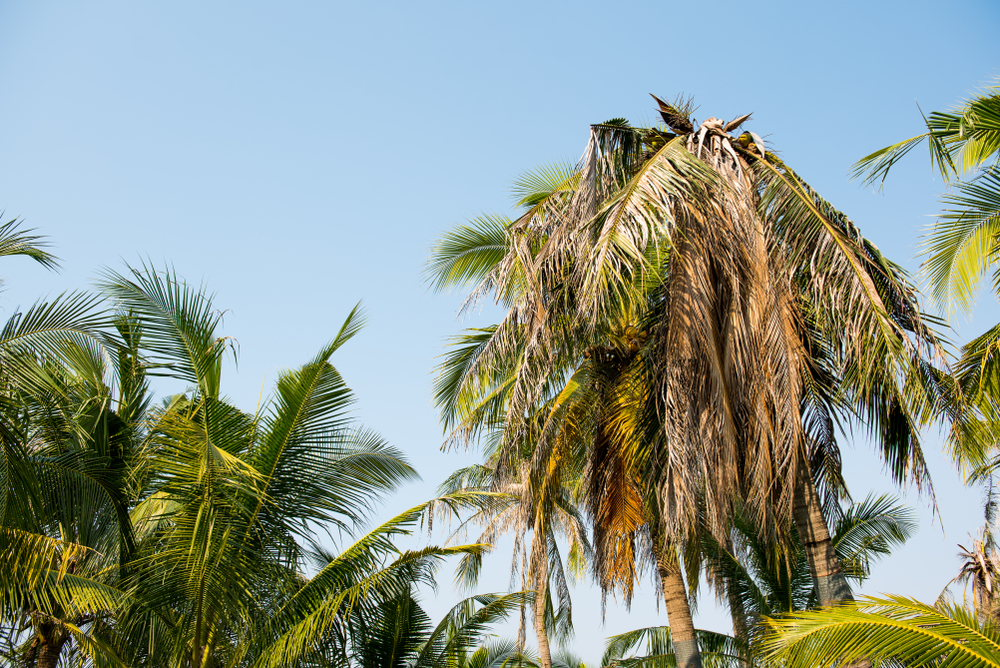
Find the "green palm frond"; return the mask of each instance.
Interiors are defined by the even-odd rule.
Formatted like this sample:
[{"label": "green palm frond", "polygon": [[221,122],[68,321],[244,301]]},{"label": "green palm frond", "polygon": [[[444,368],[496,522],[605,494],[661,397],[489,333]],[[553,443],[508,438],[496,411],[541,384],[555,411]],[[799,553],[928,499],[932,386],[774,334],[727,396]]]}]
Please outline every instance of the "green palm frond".
[{"label": "green palm frond", "polygon": [[110,319],[102,307],[102,301],[99,296],[79,292],[62,294],[50,302],[38,302],[26,311],[17,313],[8,320],[0,331],[0,359],[13,382],[29,391],[45,393],[58,385],[45,364],[69,365],[74,352],[103,344]]},{"label": "green palm frond", "polygon": [[[881,150],[859,161],[854,168],[854,177],[865,177],[865,184],[884,180],[895,163],[924,139],[928,139],[931,162],[947,182],[955,184],[955,191],[941,198],[946,208],[925,241],[923,254],[927,256],[924,266],[935,300],[948,309],[957,306],[963,311],[969,311],[984,271],[995,259],[1000,183],[997,174],[997,161],[1000,157],[1000,87],[990,86],[951,112],[933,112],[924,118],[926,133]],[[972,175],[971,179],[961,180],[962,175]]]},{"label": "green palm frond", "polygon": [[522,606],[529,604],[533,598],[533,592],[516,592],[507,595],[481,594],[466,599],[455,605],[430,634],[425,643],[414,664],[415,668],[447,668],[456,657],[471,654],[479,644],[485,640],[487,630],[490,625],[503,621],[520,610]]},{"label": "green palm frond", "polygon": [[232,343],[216,336],[216,329],[222,321],[223,313],[215,308],[211,297],[202,289],[196,289],[181,279],[170,268],[160,273],[144,263],[140,269],[130,267],[127,276],[107,269],[99,285],[102,290],[117,302],[120,309],[143,322],[143,349],[147,356],[147,369],[149,374],[173,377],[196,385],[202,394],[211,398],[219,398],[222,356]]},{"label": "green palm frond", "polygon": [[541,166],[520,175],[511,185],[511,193],[516,201],[515,206],[530,208],[535,207],[554,194],[571,192],[575,186],[580,173],[571,165],[567,163],[555,163]]},{"label": "green palm frond", "polygon": [[425,270],[425,274],[433,289],[440,290],[470,284],[478,284],[486,281],[511,248],[507,230],[512,222],[505,217],[485,215],[477,218],[446,233],[431,250],[431,257]]},{"label": "green palm frond", "polygon": [[969,668],[995,668],[1000,665],[1000,633],[992,621],[979,618],[970,610],[950,605],[932,607],[904,597],[891,596],[884,598],[863,598],[856,603],[787,615],[769,622],[771,630],[764,643],[765,656],[790,668],[823,668],[866,660],[876,664],[887,661],[909,666],[963,666]]},{"label": "green palm frond", "polygon": [[[404,552],[384,568],[368,556],[360,554],[356,543],[305,585],[268,623],[268,629],[262,633],[267,644],[251,653],[254,668],[276,668],[295,662],[308,655],[325,639],[343,644],[346,639],[342,634],[353,618],[364,618],[379,614],[380,602],[394,599],[407,592],[414,583],[428,580],[434,563],[443,557],[481,549],[481,546],[462,546],[450,548],[429,547],[418,551]],[[385,538],[411,523],[419,516],[419,512],[409,511],[376,530],[375,542],[379,542],[391,552],[396,550],[390,544],[386,545]],[[341,652],[348,648],[342,645]]]},{"label": "green palm frond", "polygon": [[889,146],[874,152],[858,161],[852,168],[851,176],[853,179],[862,178],[865,185],[871,185],[877,182],[883,184],[891,168],[913,149],[918,146],[929,137],[931,133],[924,133]]},{"label": "green palm frond", "polygon": [[60,540],[39,534],[8,527],[0,527],[0,580],[3,584],[2,595],[6,598],[14,593],[33,590],[45,583],[59,585],[65,577],[71,566],[89,551],[86,547],[76,543]]},{"label": "green palm frond", "polygon": [[275,529],[299,535],[311,522],[345,530],[361,521],[383,493],[416,475],[399,450],[390,446],[374,432],[352,429],[348,410],[354,399],[353,394],[329,360],[334,353],[359,330],[363,319],[356,307],[333,341],[322,349],[313,360],[296,370],[282,373],[277,382],[274,400],[260,422],[260,438],[248,455],[248,462],[264,476],[264,487],[260,490],[253,522],[261,522],[260,530],[264,536]]},{"label": "green palm frond", "polygon": [[434,383],[434,401],[440,413],[444,431],[449,434],[449,442],[468,443],[482,433],[497,429],[504,424],[509,406],[510,395],[514,388],[522,343],[520,337],[508,327],[505,334],[501,325],[478,329],[471,329],[453,338],[450,346],[438,367],[439,371]]},{"label": "green palm frond", "polygon": [[1000,170],[994,165],[974,179],[956,184],[956,192],[942,197],[946,208],[927,237],[924,252],[927,256],[924,267],[930,281],[934,298],[941,306],[957,305],[962,312],[969,312],[983,276],[994,260],[1000,231]]},{"label": "green palm frond", "polygon": [[20,219],[14,218],[0,225],[0,256],[8,256],[23,255],[31,258],[46,268],[55,269],[59,267],[57,258],[44,249],[49,245],[44,236],[32,234],[35,230],[31,228],[26,229],[21,227],[22,223]]},{"label": "green palm frond", "polygon": [[846,574],[861,582],[868,576],[873,560],[889,555],[893,547],[902,545],[916,532],[918,524],[913,510],[899,503],[894,497],[887,495],[875,496],[870,494],[866,499],[849,507],[837,520],[832,528],[834,546]]}]

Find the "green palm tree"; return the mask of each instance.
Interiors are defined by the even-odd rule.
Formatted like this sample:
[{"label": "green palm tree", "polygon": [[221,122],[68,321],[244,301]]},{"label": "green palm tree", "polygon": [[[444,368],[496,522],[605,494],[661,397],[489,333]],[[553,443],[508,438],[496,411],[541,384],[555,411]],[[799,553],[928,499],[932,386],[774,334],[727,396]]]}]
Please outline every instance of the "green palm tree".
[{"label": "green palm tree", "polygon": [[[12,315],[0,332],[0,626],[7,641],[6,658],[28,666],[53,667],[68,641],[91,650],[101,645],[93,631],[117,598],[105,569],[128,559],[134,544],[128,519],[127,469],[132,446],[129,418],[121,414],[122,396],[116,406],[106,381],[112,375],[105,362],[112,358],[120,362],[118,387],[138,401],[144,392],[141,370],[129,367],[126,339],[112,336],[111,320],[95,296],[71,292]],[[0,255],[26,255],[49,269],[58,267],[56,259],[44,249],[45,241],[13,220],[0,225]]]},{"label": "green palm tree", "polygon": [[[865,183],[884,182],[891,168],[912,149],[926,141],[929,145],[931,161],[951,190],[941,198],[944,209],[926,239],[924,267],[934,296],[941,307],[950,312],[954,308],[969,312],[985,272],[996,263],[1000,227],[1000,89],[992,85],[949,112],[933,112],[925,117],[927,132],[877,151],[855,164],[855,176],[865,177]],[[951,438],[953,457],[971,473],[970,480],[982,479],[993,474],[999,464],[994,448],[1000,416],[995,399],[1000,383],[1000,325],[996,325],[963,346],[956,372],[964,398]],[[1000,294],[1000,283],[994,275],[994,292]]]},{"label": "green palm tree", "polygon": [[[330,605],[318,592],[349,602],[351,592],[382,571],[375,554],[390,555],[387,539],[413,518],[399,519],[372,534],[353,549],[331,561],[304,585],[302,575],[318,530],[351,532],[384,493],[416,475],[397,451],[372,432],[354,427],[347,411],[354,397],[329,360],[334,352],[357,333],[364,319],[355,308],[337,335],[310,363],[279,375],[273,398],[254,416],[231,406],[221,395],[221,367],[228,340],[215,334],[221,315],[203,290],[193,289],[170,272],[159,274],[145,267],[125,275],[109,272],[101,287],[142,327],[140,350],[148,372],[187,381],[192,389],[151,412],[135,477],[144,485],[131,517],[137,534],[139,556],[128,564],[132,595],[141,602],[121,629],[123,638],[147,638],[145,647],[131,646],[151,665],[214,666],[246,661],[250,647],[255,649],[258,664],[273,652],[261,646],[262,638],[282,637],[286,643],[310,605]],[[402,555],[393,569],[401,571],[434,555]],[[266,631],[260,626],[270,617]]]},{"label": "green palm tree", "polygon": [[100,635],[123,595],[117,573],[135,554],[135,542],[128,514],[131,504],[129,478],[134,442],[131,425],[122,419],[104,382],[106,366],[103,350],[77,351],[73,368],[48,366],[45,371],[52,388],[46,395],[21,393],[16,394],[21,410],[18,431],[24,435],[21,464],[28,473],[29,514],[19,516],[18,526],[6,528],[3,619],[13,624],[27,617],[32,632],[16,653],[22,666],[54,667],[64,648],[76,647],[87,654],[110,652]]},{"label": "green palm tree", "polygon": [[[356,650],[384,605],[418,582],[431,580],[436,563],[445,556],[484,550],[479,545],[400,552],[394,538],[412,532],[428,510],[425,503],[379,526],[335,555],[318,548],[320,534],[350,536],[386,491],[416,475],[396,450],[352,423],[348,410],[354,397],[328,358],[358,331],[363,320],[355,308],[336,337],[311,363],[280,375],[272,399],[256,414],[245,414],[221,396],[221,368],[228,341],[215,333],[219,317],[210,297],[167,272],[159,274],[144,266],[125,275],[108,272],[103,287],[118,303],[121,350],[107,356],[97,347],[61,347],[61,357],[77,362],[72,375],[57,375],[53,362],[37,362],[36,377],[48,377],[52,395],[47,402],[24,403],[25,445],[18,461],[29,474],[20,488],[3,490],[34,515],[11,514],[21,525],[3,529],[3,620],[26,614],[36,621],[34,638],[21,643],[21,659],[30,665],[53,666],[61,658],[75,665],[240,666],[280,667],[305,663],[340,664]],[[186,380],[192,389],[150,409],[144,377],[146,373]],[[120,373],[118,402],[111,411],[108,359]],[[468,493],[439,503],[471,503]]]}]

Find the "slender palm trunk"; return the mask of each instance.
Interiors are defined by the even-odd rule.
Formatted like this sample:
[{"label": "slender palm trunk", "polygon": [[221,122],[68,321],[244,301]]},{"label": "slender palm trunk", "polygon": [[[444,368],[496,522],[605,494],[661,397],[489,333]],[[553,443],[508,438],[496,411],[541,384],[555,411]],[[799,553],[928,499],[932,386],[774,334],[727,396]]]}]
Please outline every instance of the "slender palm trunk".
[{"label": "slender palm trunk", "polygon": [[654,520],[650,525],[654,552],[661,581],[672,642],[678,668],[701,668],[702,663],[680,563],[672,546],[664,544]]},{"label": "slender palm trunk", "polygon": [[851,590],[842,571],[823,515],[819,498],[807,464],[798,467],[793,512],[795,524],[805,550],[818,597],[818,604],[825,606],[853,600]]},{"label": "slender palm trunk", "polygon": [[532,556],[535,563],[535,587],[536,593],[534,605],[534,623],[539,653],[541,668],[552,668],[552,663],[545,621],[548,585],[548,555],[545,532],[536,527],[534,534],[532,549]]}]

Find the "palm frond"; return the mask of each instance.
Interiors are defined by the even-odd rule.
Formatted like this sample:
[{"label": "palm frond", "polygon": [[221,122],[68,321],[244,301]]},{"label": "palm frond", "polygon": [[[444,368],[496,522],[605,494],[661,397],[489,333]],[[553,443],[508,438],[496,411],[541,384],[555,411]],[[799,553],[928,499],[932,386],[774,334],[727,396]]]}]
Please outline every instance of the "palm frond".
[{"label": "palm frond", "polygon": [[947,195],[942,199],[947,207],[926,238],[923,252],[927,257],[924,267],[931,285],[934,298],[941,305],[949,309],[953,303],[964,313],[969,311],[983,275],[994,261],[998,238],[1000,234],[1000,170],[993,166],[973,180],[958,183],[954,194]]},{"label": "palm frond", "polygon": [[144,263],[140,268],[128,267],[128,276],[106,269],[98,286],[116,301],[120,309],[143,322],[143,349],[147,357],[147,370],[149,374],[173,377],[196,385],[204,396],[219,398],[222,356],[232,343],[216,336],[216,329],[222,321],[223,313],[214,307],[211,296],[202,288],[195,288],[181,279],[170,268],[160,273]]},{"label": "palm frond", "polygon": [[45,267],[51,269],[57,269],[59,265],[56,257],[44,249],[49,245],[44,236],[32,234],[35,230],[31,228],[23,228],[21,219],[15,218],[0,225],[0,256],[10,256],[21,255],[29,257]]},{"label": "palm frond", "polygon": [[824,667],[849,664],[866,659],[874,664],[891,661],[910,666],[944,665],[983,668],[1000,666],[1000,634],[992,621],[979,619],[969,610],[950,605],[932,607],[904,597],[891,596],[883,598],[864,598],[855,603],[812,611],[795,613],[769,621],[772,632],[765,641],[765,656],[791,668]]}]

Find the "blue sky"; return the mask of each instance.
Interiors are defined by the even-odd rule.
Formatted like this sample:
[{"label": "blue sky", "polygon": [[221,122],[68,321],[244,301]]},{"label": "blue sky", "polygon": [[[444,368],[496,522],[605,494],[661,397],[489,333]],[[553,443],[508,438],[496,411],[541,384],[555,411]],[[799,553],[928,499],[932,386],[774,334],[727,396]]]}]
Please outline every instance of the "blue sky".
[{"label": "blue sky", "polygon": [[[552,161],[576,161],[585,146],[589,124],[620,116],[639,122],[655,118],[649,92],[668,99],[681,92],[695,96],[701,118],[755,113],[747,127],[764,136],[801,175],[852,218],[889,256],[916,271],[920,230],[932,221],[940,188],[922,154],[899,165],[882,194],[848,180],[849,166],[864,154],[920,131],[920,111],[946,108],[1000,74],[1000,2],[980,0],[933,2],[496,3],[6,2],[0,2],[0,208],[50,237],[64,270],[52,275],[20,258],[5,262],[0,307],[3,318],[42,295],[88,286],[99,270],[147,260],[209,287],[226,313],[225,332],[239,341],[239,366],[228,370],[226,393],[250,410],[281,368],[299,365],[332,337],[355,302],[364,301],[371,323],[335,360],[359,397],[358,416],[407,452],[425,480],[388,503],[387,514],[426,498],[449,471],[473,461],[474,454],[440,453],[441,432],[429,396],[434,366],[446,336],[496,317],[491,306],[458,322],[459,295],[429,294],[420,276],[430,245],[444,230],[480,213],[510,211],[509,182],[523,170]],[[957,569],[956,547],[979,522],[979,491],[965,489],[940,452],[937,433],[926,435],[942,520],[932,525],[927,500],[909,496],[921,514],[921,531],[909,546],[877,569],[865,592],[889,591],[931,600]],[[662,622],[651,597],[638,599],[631,615],[609,603],[607,625],[601,627],[598,594],[579,588],[577,652],[596,661],[606,634]],[[845,473],[856,497],[892,488],[859,433]],[[963,339],[1000,319],[994,299],[987,294],[972,317],[954,320]],[[705,594],[698,620],[705,627],[725,629],[727,621]],[[493,588],[506,587],[507,560],[497,555]],[[444,572],[438,609],[456,597]]]}]

